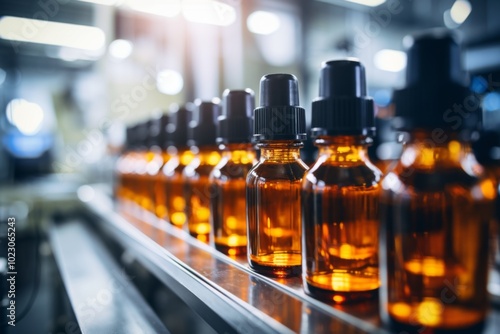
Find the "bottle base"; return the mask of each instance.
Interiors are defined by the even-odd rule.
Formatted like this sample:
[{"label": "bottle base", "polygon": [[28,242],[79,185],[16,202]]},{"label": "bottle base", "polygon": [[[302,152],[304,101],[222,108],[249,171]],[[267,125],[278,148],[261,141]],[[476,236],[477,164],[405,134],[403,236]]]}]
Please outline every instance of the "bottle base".
[{"label": "bottle base", "polygon": [[257,272],[266,276],[280,278],[285,278],[298,276],[302,273],[302,269],[301,265],[291,266],[268,266],[262,265],[252,260],[249,261],[250,268]]},{"label": "bottle base", "polygon": [[455,305],[444,305],[440,300],[433,298],[428,298],[418,303],[412,303],[400,302],[388,304],[387,312],[383,312],[382,317],[385,323],[396,328],[403,328],[404,330],[421,333],[447,333],[451,332],[464,333],[480,333],[479,329],[483,328],[486,315],[486,310],[482,307],[467,307]]},{"label": "bottle base", "polygon": [[190,231],[189,233],[191,236],[204,243],[209,243],[210,235],[208,234],[198,234]]},{"label": "bottle base", "polygon": [[367,291],[336,291],[328,290],[316,287],[312,285],[304,279],[304,289],[307,294],[317,299],[328,302],[333,302],[337,304],[353,303],[366,301],[369,300],[374,300],[378,298],[378,294],[379,288]]},{"label": "bottle base", "polygon": [[471,334],[482,333],[485,327],[485,322],[484,320],[478,323],[461,328],[435,328],[423,325],[412,325],[400,322],[390,316],[389,319],[386,323],[387,327],[393,331],[400,333],[417,334],[446,334],[450,333],[457,334]]},{"label": "bottle base", "polygon": [[242,246],[228,246],[223,244],[217,243],[215,243],[215,249],[226,255],[231,256],[233,256],[246,255],[247,251],[247,247],[246,245]]}]

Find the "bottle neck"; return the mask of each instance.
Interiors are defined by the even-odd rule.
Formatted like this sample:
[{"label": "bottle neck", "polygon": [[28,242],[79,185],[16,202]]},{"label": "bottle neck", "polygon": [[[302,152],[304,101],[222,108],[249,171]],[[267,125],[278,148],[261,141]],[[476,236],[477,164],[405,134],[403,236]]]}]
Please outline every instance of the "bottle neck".
[{"label": "bottle neck", "polygon": [[365,163],[368,159],[367,148],[371,142],[370,138],[363,136],[320,136],[315,140],[315,144],[318,148],[318,158],[324,161],[343,164],[348,163]]},{"label": "bottle neck", "polygon": [[475,163],[475,158],[472,152],[470,143],[462,140],[458,134],[432,131],[425,131],[419,130],[411,133],[410,138],[405,145],[400,161],[403,166],[412,166],[424,169],[429,169],[437,167],[459,167],[465,162]]},{"label": "bottle neck", "polygon": [[255,149],[253,144],[249,143],[244,143],[240,144],[222,144],[218,147],[222,152],[222,157],[231,161],[237,164],[245,164],[252,163],[256,158],[256,154]]},{"label": "bottle neck", "polygon": [[271,142],[264,142],[257,144],[261,152],[261,159],[270,162],[282,163],[285,162],[293,162],[300,159],[300,149],[303,145],[303,143],[298,141],[275,141]]}]

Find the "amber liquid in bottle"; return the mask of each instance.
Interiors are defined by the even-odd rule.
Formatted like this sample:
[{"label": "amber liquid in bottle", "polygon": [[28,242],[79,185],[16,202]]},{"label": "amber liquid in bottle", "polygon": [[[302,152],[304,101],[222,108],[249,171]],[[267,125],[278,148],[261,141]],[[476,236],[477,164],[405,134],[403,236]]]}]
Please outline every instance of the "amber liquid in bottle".
[{"label": "amber liquid in bottle", "polygon": [[229,144],[223,148],[221,160],[211,173],[210,177],[210,181],[212,192],[212,197],[210,203],[211,221],[213,240],[216,249],[228,255],[237,255],[246,254],[247,246],[246,205],[246,177],[255,162],[256,153],[252,144]]},{"label": "amber liquid in bottle", "polygon": [[209,243],[210,225],[209,219],[210,215],[210,199],[213,196],[209,181],[209,176],[211,171],[220,160],[220,153],[215,146],[207,146],[199,149],[190,164],[185,167],[183,173],[185,199],[187,200],[185,211],[190,235],[201,241]]},{"label": "amber liquid in bottle", "polygon": [[152,180],[152,187],[154,198],[154,212],[158,218],[166,218],[166,205],[165,176],[163,173],[163,169],[166,163],[170,160],[171,156],[167,149],[167,151],[162,152],[161,158],[162,156],[161,164],[158,169],[155,169]]},{"label": "amber liquid in bottle", "polygon": [[388,174],[382,182],[383,192],[381,199],[381,268],[385,268],[382,274],[381,297],[382,318],[387,322],[398,325],[407,325],[420,329],[436,329],[451,330],[469,328],[479,324],[484,320],[488,307],[487,282],[490,222],[493,216],[495,189],[493,179],[483,178],[468,145],[452,137],[440,145],[430,140],[432,134],[425,132],[415,132],[412,140],[404,150],[400,161],[393,173]]},{"label": "amber liquid in bottle", "polygon": [[184,195],[184,183],[182,174],[185,167],[193,160],[194,156],[193,152],[187,148],[183,148],[176,152],[172,152],[172,156],[168,162],[164,166],[162,171],[164,183],[164,188],[166,208],[166,216],[164,217],[168,222],[177,227],[182,228],[186,221],[186,216],[185,209],[186,203]]},{"label": "amber liquid in bottle", "polygon": [[261,151],[260,162],[249,171],[247,178],[247,199],[248,257],[250,266],[255,270],[268,276],[285,277],[299,275],[301,271],[301,189],[303,176],[308,167],[300,158],[299,149],[303,145],[299,142],[288,142],[259,143]]},{"label": "amber liquid in bottle", "polygon": [[148,150],[145,156],[146,162],[144,166],[140,169],[139,178],[140,186],[139,184],[140,194],[140,206],[144,209],[151,212],[155,212],[155,195],[154,191],[156,182],[156,176],[162,164],[162,157],[161,153],[157,150]]},{"label": "amber liquid in bottle", "polygon": [[316,140],[316,144],[319,148],[319,158],[312,168],[307,172],[303,184],[303,230],[304,260],[303,264],[304,286],[307,293],[321,299],[342,303],[376,297],[380,283],[379,282],[378,262],[379,202],[381,172],[368,160],[366,138],[351,136],[338,136],[336,137],[321,137]]}]

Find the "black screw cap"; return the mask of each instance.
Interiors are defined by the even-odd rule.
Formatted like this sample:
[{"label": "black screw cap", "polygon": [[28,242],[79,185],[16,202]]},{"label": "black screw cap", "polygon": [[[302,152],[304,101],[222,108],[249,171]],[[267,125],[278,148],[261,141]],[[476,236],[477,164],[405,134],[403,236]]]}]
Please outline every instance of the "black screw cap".
[{"label": "black screw cap", "polygon": [[460,46],[455,35],[447,30],[435,29],[420,34],[404,38],[407,49],[406,87],[395,91],[393,98],[396,108],[396,117],[392,125],[397,129],[407,131],[418,128],[431,130],[437,128],[458,133],[464,130],[474,130],[480,125],[481,117],[481,110],[479,100],[467,87],[467,77],[462,67],[461,60]]},{"label": "black screw cap", "polygon": [[216,129],[217,119],[221,113],[220,99],[215,98],[210,101],[204,101],[197,99],[195,102],[195,107],[192,120],[189,124],[188,131],[188,146],[199,146],[216,145]]},{"label": "black screw cap", "polygon": [[246,143],[251,142],[253,131],[253,119],[252,114],[255,107],[255,98],[253,90],[249,89],[243,90],[225,90],[223,94],[223,102],[222,115],[218,117],[217,136],[217,143]]},{"label": "black screw cap", "polygon": [[373,99],[366,95],[366,90],[365,67],[356,59],[352,58],[350,59],[329,61],[322,64],[320,76],[320,82],[319,97],[312,102],[312,111],[311,132],[313,137],[321,135],[362,135],[373,136],[375,131],[374,120],[374,112]]},{"label": "black screw cap", "polygon": [[307,139],[305,125],[305,110],[299,104],[298,82],[296,76],[289,74],[269,74],[262,77],[260,84],[260,107],[256,108],[254,112],[254,138],[257,141],[270,140],[303,140]]},{"label": "black screw cap", "polygon": [[178,104],[172,104],[169,109],[169,121],[166,127],[166,146],[174,146],[178,148],[187,146],[188,136],[188,125],[191,120],[194,107],[193,103],[187,103],[183,106],[179,106]]}]

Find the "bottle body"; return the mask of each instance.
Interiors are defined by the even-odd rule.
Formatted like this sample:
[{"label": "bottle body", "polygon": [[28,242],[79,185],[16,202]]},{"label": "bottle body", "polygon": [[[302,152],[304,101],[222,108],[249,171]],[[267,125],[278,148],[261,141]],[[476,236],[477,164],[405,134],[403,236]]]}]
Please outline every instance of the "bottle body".
[{"label": "bottle body", "polygon": [[237,255],[246,254],[247,246],[246,205],[246,177],[249,171],[255,163],[256,154],[252,144],[229,144],[224,150],[222,154],[222,159],[212,171],[209,179],[212,191],[212,196],[210,202],[210,220],[214,246],[218,250],[228,255]]},{"label": "bottle body", "polygon": [[184,195],[186,202],[185,211],[189,234],[201,241],[209,243],[210,225],[209,219],[210,215],[210,199],[212,195],[209,180],[210,173],[220,160],[220,153],[215,146],[205,146],[198,149],[194,149],[195,153],[193,160],[183,169]]},{"label": "bottle body", "polygon": [[249,171],[246,182],[247,212],[248,244],[248,260],[251,267],[258,272],[271,276],[282,277],[292,276],[300,274],[301,268],[301,186],[304,173],[308,168],[306,164],[300,160],[299,148],[303,145],[299,142],[288,141],[260,144],[261,152],[260,161]]},{"label": "bottle body", "polygon": [[166,163],[170,160],[171,156],[168,150],[163,150],[161,157],[162,157],[161,164],[154,166],[154,169],[151,170],[152,178],[152,187],[154,198],[154,211],[155,215],[159,218],[165,218],[167,213],[166,208],[166,195],[165,183],[166,181],[164,172],[163,174],[163,169]]},{"label": "bottle body", "polygon": [[162,177],[164,186],[166,214],[161,218],[163,218],[173,225],[180,228],[186,223],[186,216],[185,211],[186,201],[184,197],[184,183],[182,174],[184,169],[194,158],[194,154],[187,148],[181,148],[180,150],[171,153],[171,157],[162,170]]},{"label": "bottle body", "polygon": [[495,189],[493,180],[483,177],[468,144],[452,137],[440,144],[432,140],[429,132],[416,132],[413,139],[404,150],[400,161],[393,172],[387,175],[382,182],[381,211],[380,259],[382,268],[381,301],[382,318],[386,322],[406,326],[451,330],[470,327],[482,323],[488,310],[487,281],[490,227],[494,209]]},{"label": "bottle body", "polygon": [[375,297],[379,289],[378,252],[379,212],[378,212],[381,172],[368,160],[365,139],[361,137],[340,136],[319,138],[315,141],[319,149],[319,158],[310,170],[305,174],[303,185],[303,266],[304,288],[307,293],[319,298],[340,303]]},{"label": "bottle body", "polygon": [[140,206],[144,209],[153,213],[155,212],[155,195],[156,177],[163,163],[163,158],[161,150],[156,147],[147,151],[145,155],[145,164],[139,170],[138,176],[140,184],[139,189],[140,187]]}]

